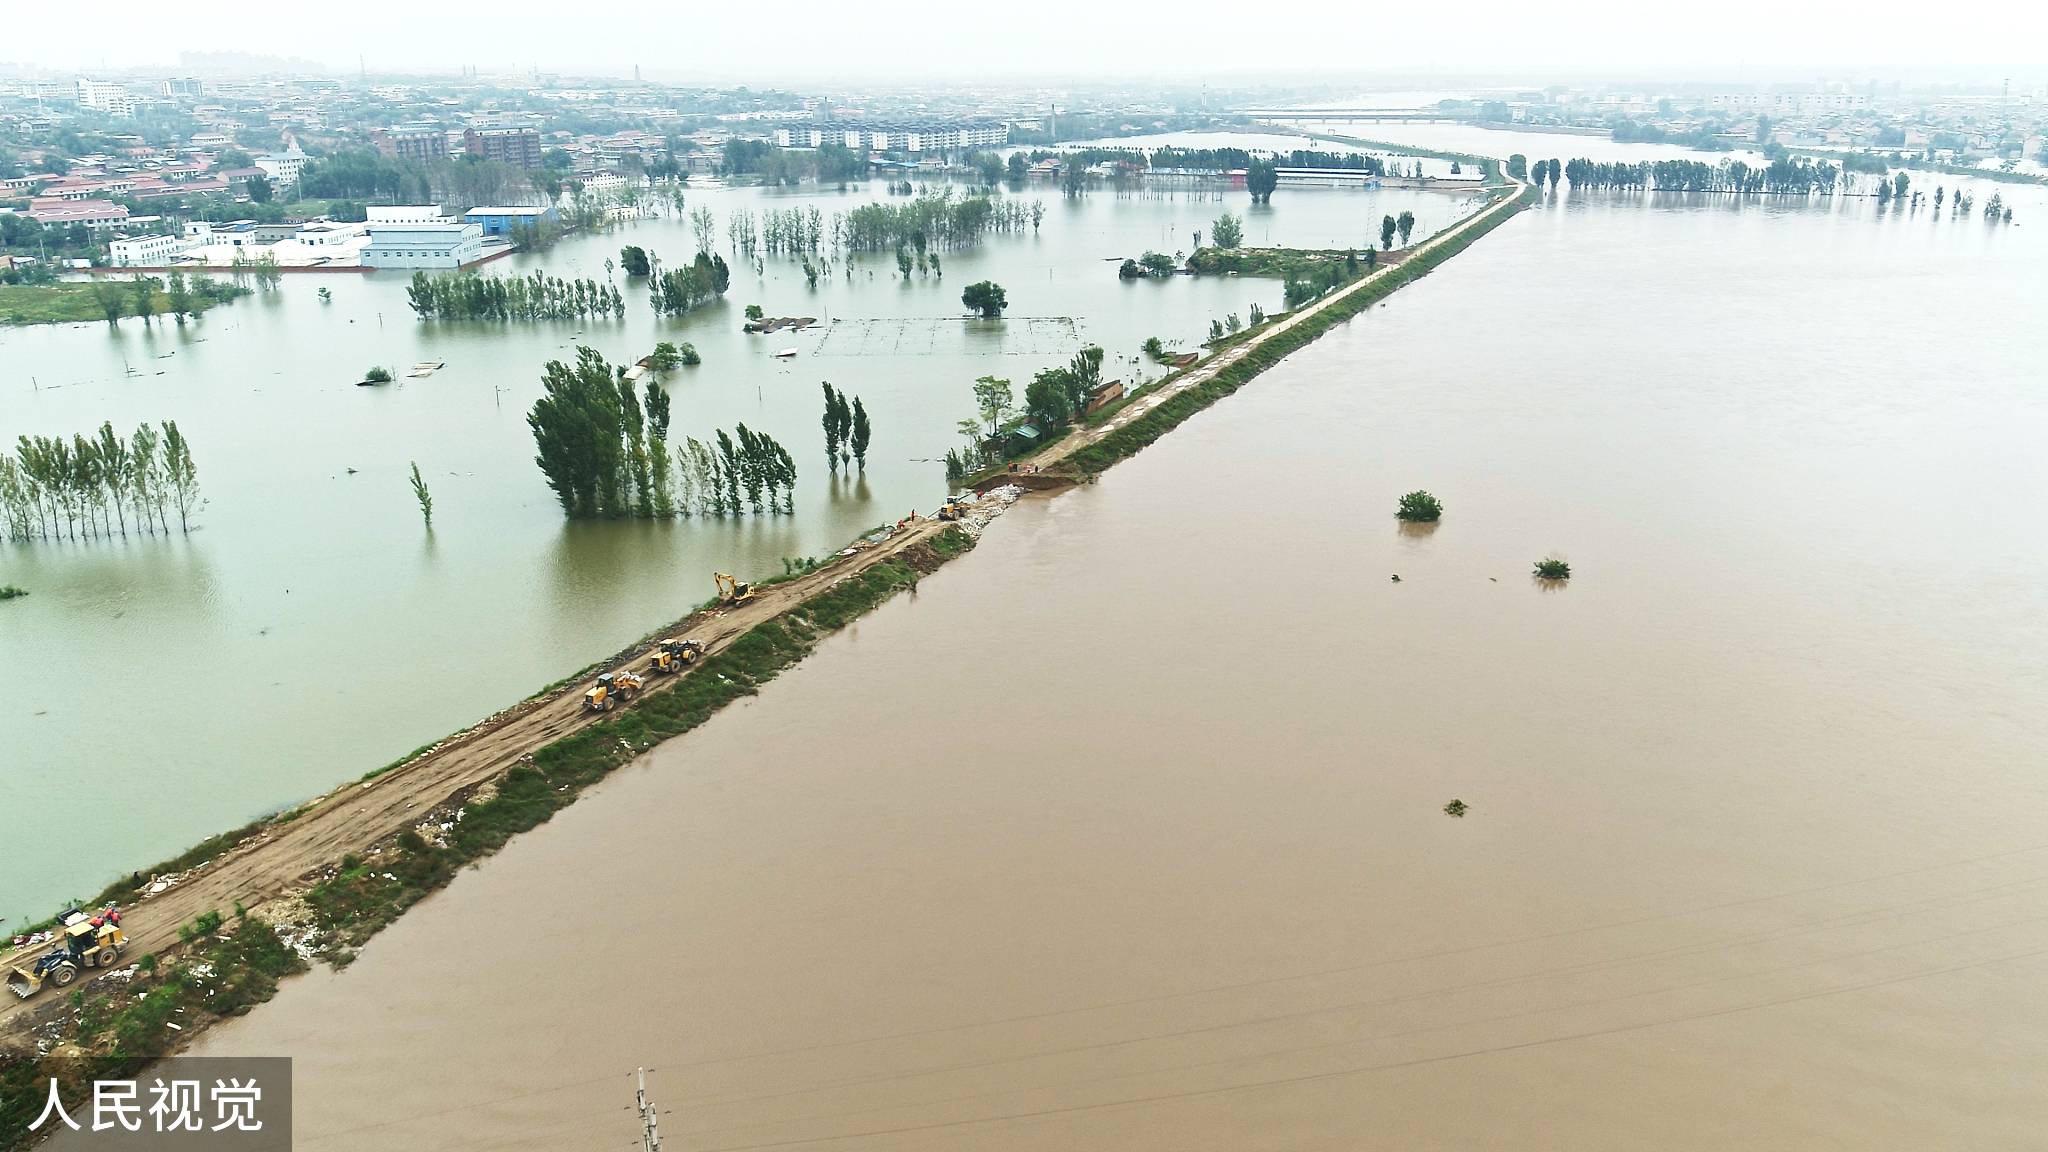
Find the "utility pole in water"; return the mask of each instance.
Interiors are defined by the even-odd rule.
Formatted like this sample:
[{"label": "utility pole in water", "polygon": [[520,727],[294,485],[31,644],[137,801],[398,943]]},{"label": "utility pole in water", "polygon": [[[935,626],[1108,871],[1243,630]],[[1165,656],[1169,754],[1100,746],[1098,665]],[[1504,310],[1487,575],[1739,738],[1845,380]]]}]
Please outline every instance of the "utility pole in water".
[{"label": "utility pole in water", "polygon": [[648,1096],[645,1080],[645,1071],[644,1067],[637,1070],[638,1082],[636,1101],[642,1124],[642,1140],[643,1152],[661,1152],[662,1145],[658,1130],[658,1122],[656,1112]]}]

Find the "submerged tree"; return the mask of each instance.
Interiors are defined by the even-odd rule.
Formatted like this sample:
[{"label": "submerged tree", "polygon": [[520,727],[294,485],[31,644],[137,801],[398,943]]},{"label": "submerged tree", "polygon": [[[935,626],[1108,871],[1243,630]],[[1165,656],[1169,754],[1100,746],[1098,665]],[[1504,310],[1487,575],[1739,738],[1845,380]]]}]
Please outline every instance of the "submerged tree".
[{"label": "submerged tree", "polygon": [[969,285],[962,293],[962,304],[985,318],[998,318],[1007,306],[1007,298],[1003,287],[991,281],[985,280]]},{"label": "submerged tree", "polygon": [[740,427],[736,438],[720,429],[710,445],[690,437],[671,452],[672,399],[656,380],[646,379],[641,392],[595,350],[580,347],[575,365],[551,361],[543,372],[543,394],[528,416],[537,447],[536,460],[568,518],[736,515],[747,509],[792,513],[795,465],[772,437]]},{"label": "submerged tree", "polygon": [[646,424],[646,454],[651,470],[651,512],[657,518],[673,517],[677,511],[673,488],[673,473],[668,445],[668,437],[671,418],[671,401],[668,393],[655,381],[650,379],[645,382],[643,407]]},{"label": "submerged tree", "polygon": [[852,452],[861,470],[865,470],[865,458],[871,435],[871,426],[869,418],[860,398],[856,396],[853,402],[851,433]]},{"label": "submerged tree", "polygon": [[129,446],[115,431],[110,422],[104,422],[93,445],[100,462],[99,477],[107,491],[107,501],[113,508],[121,535],[127,536],[126,516],[122,495],[130,489],[132,471],[134,464]]},{"label": "submerged tree", "polygon": [[730,284],[730,271],[723,258],[700,250],[691,264],[679,269],[658,270],[650,279],[650,300],[657,315],[680,315],[724,294]]},{"label": "submerged tree", "polygon": [[169,492],[171,504],[178,510],[181,531],[189,532],[191,516],[204,504],[189,444],[182,435],[175,421],[167,420],[163,422],[162,442],[163,480]]},{"label": "submerged tree", "polygon": [[840,447],[848,434],[845,398],[828,382],[823,382],[824,408],[821,420],[825,436],[828,466],[836,470],[840,460]]},{"label": "submerged tree", "polygon": [[1402,496],[1398,502],[1397,518],[1406,522],[1429,523],[1440,520],[1443,510],[1441,501],[1425,490],[1416,490]]},{"label": "submerged tree", "polygon": [[17,541],[105,536],[116,533],[168,531],[168,508],[176,506],[182,528],[189,530],[202,501],[190,445],[174,423],[166,422],[162,434],[146,423],[125,439],[103,422],[96,435],[64,437],[20,436],[13,457],[0,456],[0,524],[6,538]]},{"label": "submerged tree", "polygon": [[411,462],[410,483],[422,516],[425,528],[432,529],[433,501],[427,485],[416,462]]},{"label": "submerged tree", "polygon": [[596,350],[580,346],[574,366],[551,360],[543,370],[543,396],[536,401],[527,419],[536,439],[536,461],[569,518],[624,515],[626,509],[620,506],[623,420],[612,368]]},{"label": "submerged tree", "polygon": [[1212,224],[1210,235],[1215,247],[1233,250],[1241,245],[1243,236],[1241,219],[1230,212],[1225,212]]},{"label": "submerged tree", "polygon": [[1277,168],[1270,160],[1254,159],[1246,167],[1246,185],[1254,204],[1262,204],[1269,203],[1278,181]]},{"label": "submerged tree", "polygon": [[623,317],[624,299],[615,287],[589,279],[564,280],[537,270],[527,276],[485,276],[469,271],[433,275],[416,270],[407,290],[408,303],[421,319],[532,320]]}]

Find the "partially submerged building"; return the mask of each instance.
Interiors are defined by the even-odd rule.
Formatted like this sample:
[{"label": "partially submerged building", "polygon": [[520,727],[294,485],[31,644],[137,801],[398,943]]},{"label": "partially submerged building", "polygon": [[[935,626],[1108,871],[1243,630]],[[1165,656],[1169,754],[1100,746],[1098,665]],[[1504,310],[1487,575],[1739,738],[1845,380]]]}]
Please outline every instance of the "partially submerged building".
[{"label": "partially submerged building", "polygon": [[552,206],[481,206],[464,213],[463,220],[480,226],[485,236],[504,236],[535,230],[546,224],[558,223],[559,215]]},{"label": "partially submerged building", "polygon": [[380,222],[373,218],[367,226],[369,242],[360,255],[362,264],[370,268],[456,269],[475,263],[484,256],[484,233],[481,225],[450,217],[436,217],[431,221]]}]

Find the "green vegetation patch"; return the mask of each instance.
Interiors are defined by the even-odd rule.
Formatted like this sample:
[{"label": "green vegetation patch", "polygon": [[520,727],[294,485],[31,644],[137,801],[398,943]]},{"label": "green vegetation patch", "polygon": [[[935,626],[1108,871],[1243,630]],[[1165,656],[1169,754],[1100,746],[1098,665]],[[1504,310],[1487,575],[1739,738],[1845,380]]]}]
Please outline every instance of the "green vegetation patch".
[{"label": "green vegetation patch", "polygon": [[[96,286],[109,281],[93,282],[65,282],[41,285],[22,284],[12,285],[0,284],[0,323],[19,325],[103,321],[107,319],[107,306],[103,305]],[[189,313],[197,314],[221,302],[250,292],[220,284],[212,293],[191,292],[184,306]],[[167,316],[175,312],[172,297],[160,286],[153,293],[152,316]],[[120,319],[140,315],[132,295],[125,291],[116,307]],[[128,282],[111,281],[125,290]]]},{"label": "green vegetation patch", "polygon": [[51,1077],[57,1080],[69,1112],[76,1117],[88,1104],[94,1079],[129,1079],[142,1068],[178,1048],[182,1035],[196,1032],[215,1020],[241,1014],[274,995],[280,978],[306,969],[306,962],[269,923],[238,915],[232,930],[222,932],[222,916],[212,912],[200,922],[181,930],[194,944],[179,962],[160,969],[154,957],[141,957],[136,975],[107,992],[103,982],[89,998],[82,987],[73,990],[69,1001],[76,1014],[63,1044],[52,1051],[75,1054],[36,1056],[0,1055],[0,1151],[13,1152],[33,1143],[27,1127],[43,1109]]},{"label": "green vegetation patch", "polygon": [[1282,279],[1312,279],[1319,270],[1334,264],[1344,264],[1348,255],[1355,261],[1363,258],[1360,253],[1337,250],[1318,250],[1275,248],[1229,248],[1204,247],[1196,251],[1188,260],[1189,267],[1202,274],[1234,274]]}]

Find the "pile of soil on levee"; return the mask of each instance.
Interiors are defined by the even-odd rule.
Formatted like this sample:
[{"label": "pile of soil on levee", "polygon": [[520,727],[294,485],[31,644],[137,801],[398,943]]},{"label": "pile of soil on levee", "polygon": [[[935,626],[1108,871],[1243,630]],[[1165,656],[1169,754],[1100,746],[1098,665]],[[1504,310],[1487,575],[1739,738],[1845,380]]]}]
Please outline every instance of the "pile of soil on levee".
[{"label": "pile of soil on levee", "polygon": [[928,541],[921,540],[906,547],[896,557],[923,576],[936,572],[948,559],[939,553]]},{"label": "pile of soil on levee", "polygon": [[1073,477],[1065,474],[1040,471],[1034,465],[1029,468],[1005,472],[990,477],[974,485],[974,491],[982,496],[998,488],[1012,486],[1032,492],[1050,492],[1072,486],[1075,482]]}]

